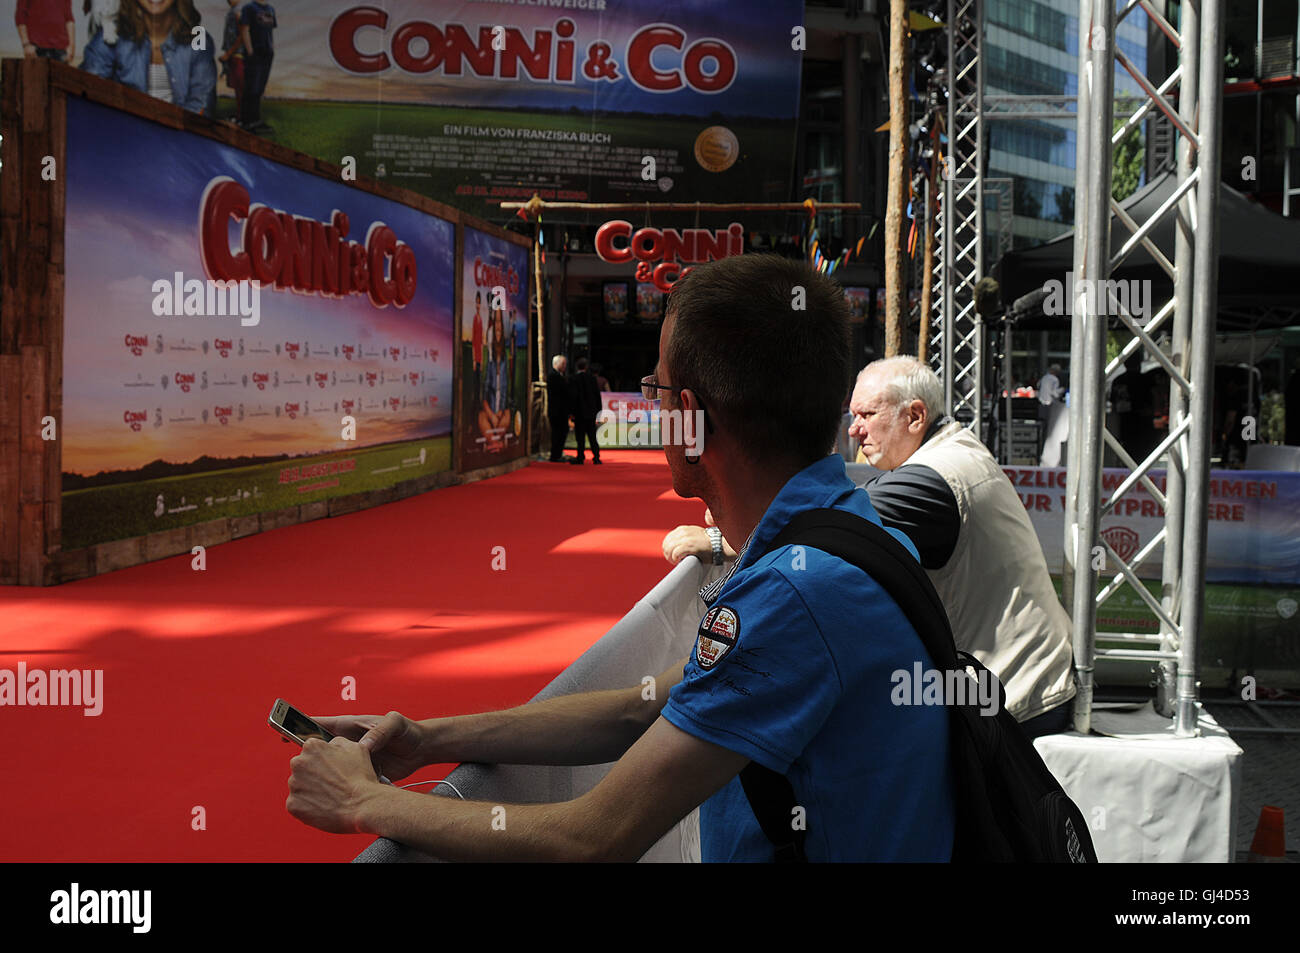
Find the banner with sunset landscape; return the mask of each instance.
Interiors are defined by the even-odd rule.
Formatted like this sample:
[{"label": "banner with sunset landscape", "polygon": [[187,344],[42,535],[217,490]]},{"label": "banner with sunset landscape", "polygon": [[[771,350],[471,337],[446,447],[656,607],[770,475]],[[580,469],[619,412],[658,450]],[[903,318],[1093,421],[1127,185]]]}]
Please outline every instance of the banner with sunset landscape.
[{"label": "banner with sunset landscape", "polygon": [[89,102],[69,97],[67,127],[62,453],[64,549],[71,549],[223,517],[252,514],[384,487],[451,468],[455,225],[400,203]]}]

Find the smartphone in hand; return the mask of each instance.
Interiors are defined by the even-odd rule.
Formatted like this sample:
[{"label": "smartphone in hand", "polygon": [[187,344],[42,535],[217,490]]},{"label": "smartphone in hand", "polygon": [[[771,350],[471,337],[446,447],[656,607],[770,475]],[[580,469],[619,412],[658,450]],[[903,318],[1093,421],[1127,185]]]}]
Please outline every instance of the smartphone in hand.
[{"label": "smartphone in hand", "polygon": [[267,723],[289,740],[301,745],[309,738],[318,738],[328,743],[335,736],[282,699],[276,699]]}]

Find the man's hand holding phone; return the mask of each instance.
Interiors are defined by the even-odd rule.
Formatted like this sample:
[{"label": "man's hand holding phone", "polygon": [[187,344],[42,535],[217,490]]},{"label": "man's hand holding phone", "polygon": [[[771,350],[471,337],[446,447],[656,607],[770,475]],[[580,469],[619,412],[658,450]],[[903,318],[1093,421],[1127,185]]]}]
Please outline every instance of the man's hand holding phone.
[{"label": "man's hand holding phone", "polygon": [[319,725],[337,736],[357,742],[368,751],[375,770],[390,780],[402,780],[434,760],[425,754],[427,740],[425,727],[393,711],[385,715],[346,715],[313,717]]},{"label": "man's hand holding phone", "polygon": [[288,783],[289,793],[285,806],[290,815],[305,823],[331,833],[362,833],[361,819],[368,802],[380,792],[392,789],[381,784],[367,750],[356,742],[337,736],[328,743],[316,737],[307,739],[300,753],[290,761],[292,773]]},{"label": "man's hand holding phone", "polygon": [[365,808],[392,789],[388,774],[400,780],[432,760],[425,755],[427,730],[394,711],[385,716],[365,715],[310,717],[282,699],[276,699],[267,723],[289,740],[302,744],[302,752],[290,760],[291,772],[286,810],[302,822],[332,833],[361,833]]}]

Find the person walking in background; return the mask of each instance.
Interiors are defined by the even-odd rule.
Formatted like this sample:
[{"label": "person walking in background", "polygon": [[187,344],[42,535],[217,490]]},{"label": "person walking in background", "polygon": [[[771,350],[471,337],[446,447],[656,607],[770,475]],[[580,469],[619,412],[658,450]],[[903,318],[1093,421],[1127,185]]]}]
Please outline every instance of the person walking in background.
[{"label": "person walking in background", "polygon": [[261,101],[269,78],[274,54],[273,31],[278,25],[274,8],[260,0],[251,0],[242,7],[239,14],[240,34],[245,56],[245,82],[240,125],[247,130],[260,133],[274,131],[261,119]]},{"label": "person walking in background", "polygon": [[1064,391],[1059,376],[1062,370],[1059,364],[1053,363],[1040,380],[1037,389],[1037,396],[1040,403],[1040,419],[1047,420],[1051,415],[1051,407],[1063,397]]},{"label": "person walking in background", "polygon": [[[1060,363],[1052,363],[1047,373],[1040,379],[1037,390],[1040,423],[1039,442],[1039,466],[1058,466],[1060,461],[1061,446],[1068,432],[1068,416],[1064,399],[1066,391],[1060,379],[1062,369]],[[997,407],[1001,408],[1003,404],[999,402]]]},{"label": "person walking in background", "polygon": [[201,18],[192,0],[124,0],[116,20],[117,42],[110,45],[102,31],[95,33],[86,44],[81,67],[94,75],[113,80],[190,111],[211,116],[215,110],[217,72],[213,50],[215,43],[205,31],[200,49],[194,43]]},{"label": "person walking in background", "polygon": [[587,358],[580,358],[577,363],[577,374],[574,379],[573,392],[573,413],[577,443],[577,457],[571,460],[573,464],[580,465],[584,463],[585,449],[585,441],[589,439],[591,446],[594,465],[600,465],[600,450],[597,440],[597,417],[603,406],[599,386],[594,376],[590,371]]},{"label": "person walking in background", "polygon": [[241,0],[228,0],[229,5],[224,24],[222,54],[218,59],[221,64],[222,75],[226,77],[226,83],[234,94],[236,103],[235,118],[236,123],[242,112],[243,95],[245,80],[245,65],[244,48],[240,36],[240,14]]},{"label": "person walking in background", "polygon": [[14,18],[25,58],[45,58],[72,63],[75,53],[75,24],[71,10],[71,0],[17,0]]},{"label": "person walking in background", "polygon": [[564,462],[563,449],[569,433],[569,418],[572,412],[572,398],[570,386],[566,376],[567,360],[563,355],[555,355],[552,359],[552,369],[548,372],[546,381],[547,391],[547,411],[551,432],[550,462]]}]

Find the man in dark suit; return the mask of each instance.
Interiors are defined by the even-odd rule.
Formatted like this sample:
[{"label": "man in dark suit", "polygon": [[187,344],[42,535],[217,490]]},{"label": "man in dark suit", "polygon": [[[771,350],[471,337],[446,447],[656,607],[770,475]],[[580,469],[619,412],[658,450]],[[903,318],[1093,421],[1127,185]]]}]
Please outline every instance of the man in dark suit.
[{"label": "man in dark suit", "polygon": [[552,360],[552,368],[547,375],[548,416],[551,432],[551,445],[550,462],[564,462],[563,449],[569,433],[569,416],[573,412],[570,385],[566,376],[567,360],[563,355],[555,355]]},{"label": "man in dark suit", "polygon": [[569,462],[580,465],[584,462],[585,444],[586,438],[590,440],[594,464],[601,464],[596,433],[596,419],[602,408],[601,393],[597,381],[588,368],[587,358],[580,358],[577,363],[578,372],[574,380],[573,395],[573,412],[577,445],[577,457]]}]

